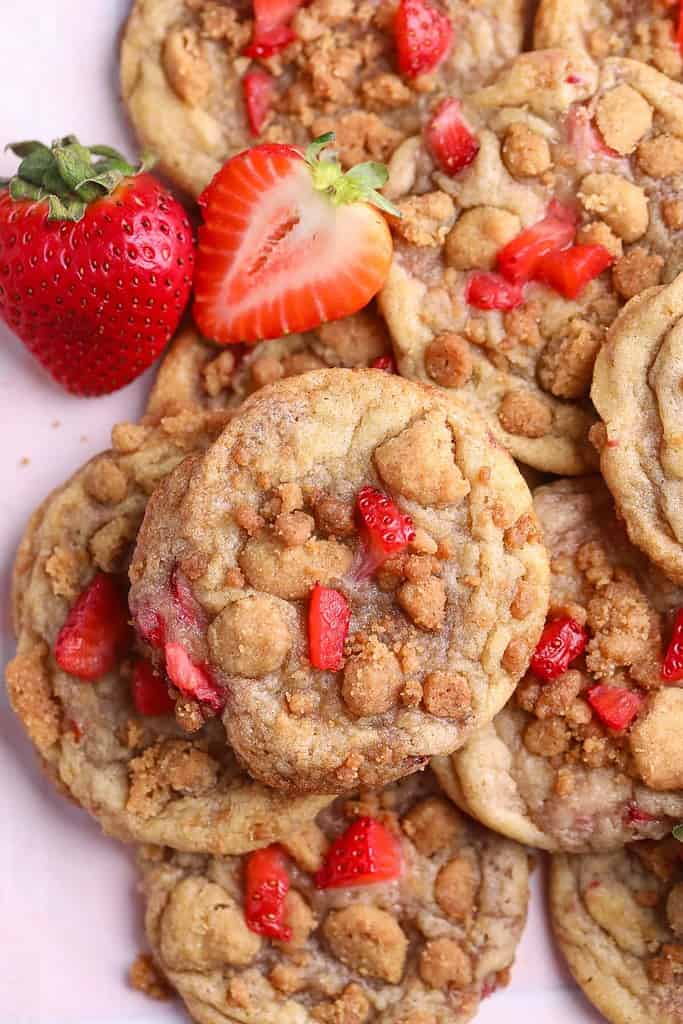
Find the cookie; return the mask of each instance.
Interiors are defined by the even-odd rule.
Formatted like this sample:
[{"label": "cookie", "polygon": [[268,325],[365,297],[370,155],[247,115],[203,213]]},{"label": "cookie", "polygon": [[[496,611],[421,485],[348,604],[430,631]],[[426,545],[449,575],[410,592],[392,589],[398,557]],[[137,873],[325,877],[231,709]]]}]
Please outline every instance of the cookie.
[{"label": "cookie", "polygon": [[665,287],[649,289],[629,302],[608,332],[607,341],[596,362],[591,396],[604,423],[593,435],[600,451],[601,469],[632,540],[674,581],[683,585],[683,463],[680,456],[680,423],[683,400],[680,369],[683,344],[683,274]]},{"label": "cookie", "polygon": [[[506,983],[525,920],[528,897],[528,864],[525,849],[485,830],[458,812],[442,795],[428,771],[358,800],[339,799],[312,825],[283,843],[278,860],[290,887],[286,895],[284,921],[293,933],[288,941],[260,935],[249,929],[244,888],[253,858],[211,858],[144,849],[140,858],[146,907],[146,930],[156,961],[184,1001],[192,1018],[201,1024],[329,1024],[341,1021],[368,1024],[461,1024],[473,1017],[482,998]],[[370,822],[389,832],[388,841],[397,852],[403,868],[397,878],[332,888],[316,888],[316,875],[329,852],[330,843]]]},{"label": "cookie", "polygon": [[141,714],[134,704],[131,680],[142,653],[133,647],[122,651],[111,669],[95,681],[86,681],[59,668],[54,649],[71,608],[96,577],[123,584],[132,545],[150,493],[164,476],[191,452],[204,448],[224,423],[224,415],[192,413],[163,420],[157,427],[123,424],[113,428],[113,449],[93,459],[47,499],[32,518],[17,555],[14,573],[13,604],[18,650],[6,671],[9,698],[50,777],[98,820],[105,832],[122,839],[166,844],[185,850],[210,850],[216,853],[241,853],[279,836],[317,813],[328,800],[323,797],[288,799],[255,783],[241,771],[214,721],[189,738],[178,726],[173,714]]},{"label": "cookie", "polygon": [[[160,157],[162,169],[175,183],[197,196],[229,156],[261,140],[303,144],[327,131],[335,130],[341,160],[346,166],[367,160],[385,161],[403,139],[417,131],[428,109],[441,94],[479,85],[521,50],[526,6],[524,0],[483,0],[475,5],[463,0],[436,0],[435,7],[450,18],[454,39],[448,55],[432,73],[410,79],[399,76],[393,33],[394,4],[371,0],[315,0],[294,14],[292,25],[296,40],[283,51],[268,59],[252,60],[242,54],[252,37],[252,4],[243,1],[228,6],[214,0],[135,0],[123,35],[120,64],[122,97],[140,140]],[[244,75],[254,71],[268,74],[274,95],[260,136],[250,133],[242,96]]]},{"label": "cookie", "polygon": [[471,410],[437,391],[376,370],[332,369],[285,380],[256,392],[243,406],[204,457],[173,472],[150,501],[131,567],[131,605],[139,633],[163,651],[181,685],[208,690],[225,709],[223,719],[227,740],[255,778],[288,791],[346,791],[360,784],[377,786],[423,766],[432,754],[451,752],[501,708],[527,666],[545,617],[548,569],[527,489],[515,466]]},{"label": "cookie", "polygon": [[[560,481],[536,490],[533,502],[548,546],[551,564],[550,620],[569,619],[586,631],[587,647],[560,675],[546,681],[529,671],[507,707],[456,755],[433,762],[439,778],[451,796],[484,824],[530,845],[566,852],[611,851],[634,839],[663,837],[683,815],[683,762],[678,743],[679,721],[683,715],[683,690],[666,685],[660,674],[664,649],[669,642],[673,612],[683,604],[683,592],[673,585],[632,546],[615,514],[609,492],[599,477]],[[633,716],[619,731],[608,728],[602,716],[606,688]]]},{"label": "cookie", "polygon": [[[587,56],[554,49],[521,55],[493,84],[473,94],[462,105],[462,119],[479,151],[469,165],[450,177],[431,156],[426,140],[410,139],[392,157],[388,193],[404,215],[394,225],[396,244],[393,266],[378,302],[390,330],[400,373],[468,395],[487,418],[494,434],[517,458],[541,470],[566,475],[579,474],[597,466],[586,435],[595,418],[588,399],[594,360],[622,301],[675,273],[680,262],[683,207],[673,196],[683,167],[683,87],[646,65],[622,59],[605,60],[599,72]],[[568,299],[546,284],[530,282],[509,310],[478,308],[471,292],[474,282],[496,269],[499,255],[527,229],[548,217],[578,218],[576,243],[602,246],[614,259],[613,267],[588,281],[576,299]],[[494,287],[511,287],[494,277]]]},{"label": "cookie", "polygon": [[550,894],[552,921],[556,939],[579,986],[611,1024],[679,1024],[683,1005],[681,966],[683,962],[683,875],[680,846],[673,838],[656,842],[635,843],[612,855],[555,856],[551,859]]},{"label": "cookie", "polygon": [[678,11],[677,6],[660,0],[645,0],[636,4],[626,4],[619,0],[541,0],[535,19],[533,42],[536,49],[563,47],[587,52],[598,63],[609,57],[624,57],[648,64],[672,78],[680,79],[683,72],[683,60],[676,36]]},{"label": "cookie", "polygon": [[386,327],[374,308],[369,307],[343,320],[324,324],[314,331],[261,342],[253,346],[228,346],[220,348],[203,338],[191,324],[186,325],[174,339],[160,367],[147,404],[147,414],[154,417],[194,406],[216,409],[236,409],[249,394],[268,383],[315,369],[338,365],[350,367],[369,366],[377,360],[390,358],[391,346]]}]

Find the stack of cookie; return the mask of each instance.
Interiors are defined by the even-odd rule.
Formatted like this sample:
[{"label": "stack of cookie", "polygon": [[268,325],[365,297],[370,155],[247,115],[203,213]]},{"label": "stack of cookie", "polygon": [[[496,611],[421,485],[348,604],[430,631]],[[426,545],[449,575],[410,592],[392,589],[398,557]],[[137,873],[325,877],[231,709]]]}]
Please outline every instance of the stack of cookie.
[{"label": "stack of cookie", "polygon": [[[683,817],[683,465],[681,459],[683,276],[679,277],[683,207],[683,66],[670,5],[541,1],[531,52],[521,53],[528,6],[520,0],[427,4],[452,26],[448,53],[428,75],[405,66],[392,3],[321,0],[292,5],[287,47],[242,54],[253,33],[251,6],[206,0],[136,0],[122,42],[122,92],[135,126],[175,182],[196,197],[227,157],[253,141],[241,96],[247,74],[267,75],[270,100],[259,138],[300,142],[334,128],[342,162],[388,160],[387,194],[398,207],[393,265],[375,306],[306,334],[221,349],[187,325],[176,337],[157,377],[143,422],[114,427],[111,450],[90,462],[35,511],[16,559],[13,602],[19,653],[6,671],[10,697],[51,778],[117,838],[137,843],[152,959],[138,963],[135,981],[156,992],[158,969],[197,1021],[218,1024],[458,1024],[473,1016],[481,998],[505,982],[527,913],[527,845],[552,853],[551,908],[559,943],[587,996],[616,1024],[681,1024],[683,1009],[683,868],[672,829]],[[449,166],[433,125],[446,108],[450,143],[469,154]]]}]

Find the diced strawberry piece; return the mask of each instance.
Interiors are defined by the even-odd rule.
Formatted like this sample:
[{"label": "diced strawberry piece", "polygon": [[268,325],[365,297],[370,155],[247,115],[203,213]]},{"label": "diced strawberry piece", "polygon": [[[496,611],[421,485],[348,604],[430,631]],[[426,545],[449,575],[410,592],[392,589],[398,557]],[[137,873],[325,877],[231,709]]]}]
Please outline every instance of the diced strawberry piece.
[{"label": "diced strawberry piece", "polygon": [[308,634],[309,660],[314,668],[326,670],[337,671],[341,668],[343,658],[345,641],[348,633],[350,618],[350,609],[344,594],[334,589],[325,587],[316,582],[311,592],[308,616]]},{"label": "diced strawberry piece", "polygon": [[510,282],[496,273],[476,272],[469,277],[465,290],[465,299],[468,304],[480,309],[512,310],[522,304],[524,300],[523,286]]},{"label": "diced strawberry piece", "polygon": [[652,815],[636,805],[635,803],[629,803],[626,810],[625,817],[626,822],[631,825],[645,823],[649,823],[657,820],[656,816]]},{"label": "diced strawberry piece", "polygon": [[285,900],[290,887],[290,881],[282,854],[277,844],[252,852],[247,859],[245,869],[245,917],[248,928],[258,934],[286,942],[292,938],[292,928],[285,924]]},{"label": "diced strawberry piece", "polygon": [[566,248],[573,241],[576,229],[575,213],[554,199],[549,205],[546,216],[531,227],[524,230],[501,249],[497,256],[497,267],[501,274],[508,280],[515,283],[522,283],[532,279],[538,261],[546,254],[555,250]]},{"label": "diced strawberry piece", "polygon": [[172,571],[170,581],[171,591],[176,612],[181,621],[188,626],[202,629],[205,623],[205,615],[199,603],[195,598],[188,580],[177,564]]},{"label": "diced strawberry piece", "polygon": [[243,96],[250,130],[253,135],[258,136],[261,132],[269,114],[274,96],[274,79],[263,70],[258,68],[247,72],[243,77],[242,82]]},{"label": "diced strawberry piece", "polygon": [[548,681],[556,678],[564,673],[572,662],[583,653],[587,643],[587,632],[574,618],[562,617],[548,623],[542,633],[531,661],[531,671],[540,679]]},{"label": "diced strawberry piece", "polygon": [[354,574],[357,579],[362,579],[372,574],[386,559],[402,550],[416,536],[412,519],[401,512],[397,505],[385,494],[372,486],[364,486],[358,493],[356,501],[362,525],[363,554],[362,559]]},{"label": "diced strawberry piece", "polygon": [[614,257],[603,245],[576,245],[566,249],[548,253],[537,261],[533,275],[534,279],[551,287],[565,298],[573,299],[579,296],[587,284],[613,263]]},{"label": "diced strawberry piece", "polygon": [[399,71],[405,76],[411,78],[432,70],[443,60],[451,46],[453,38],[453,28],[449,18],[426,0],[400,0],[394,20],[394,32]]},{"label": "diced strawberry piece", "polygon": [[585,159],[593,155],[600,155],[614,158],[620,156],[617,152],[606,145],[597,128],[593,123],[591,116],[587,108],[583,106],[574,106],[569,112],[565,121],[565,129],[568,143],[580,158]]},{"label": "diced strawberry piece", "polygon": [[252,39],[243,52],[247,56],[254,58],[268,58],[279,52],[292,42],[296,36],[289,23],[304,0],[253,0],[254,22]]},{"label": "diced strawberry piece", "polygon": [[213,713],[220,713],[225,706],[226,701],[224,692],[213,680],[207,667],[193,662],[180,642],[166,643],[164,649],[167,675],[174,686],[184,694],[207,706]]},{"label": "diced strawberry piece", "polygon": [[399,843],[393,834],[380,822],[368,816],[357,818],[332,844],[322,866],[315,876],[316,888],[323,889],[365,885],[394,880],[401,875],[403,861]]},{"label": "diced strawberry piece", "polygon": [[446,173],[453,176],[470,164],[476,157],[481,144],[466,123],[462,115],[462,104],[458,99],[446,98],[439,105],[426,130],[426,140],[427,146],[435,160]]},{"label": "diced strawberry piece", "polygon": [[134,706],[141,715],[152,716],[171,715],[174,709],[174,703],[168,693],[166,682],[164,676],[160,674],[150,662],[140,659],[134,664],[131,687]]},{"label": "diced strawberry piece", "polygon": [[683,679],[683,607],[676,612],[671,639],[667,648],[660,671],[661,678],[667,682],[677,682]]},{"label": "diced strawberry piece", "polygon": [[135,626],[138,633],[143,640],[156,648],[162,648],[165,642],[165,623],[163,617],[156,611],[149,606],[142,607],[137,610],[135,618]]},{"label": "diced strawberry piece", "polygon": [[391,373],[396,373],[396,365],[392,356],[387,355],[378,357],[370,364],[371,368],[382,370]]},{"label": "diced strawberry piece", "polygon": [[609,686],[600,684],[589,689],[586,695],[589,703],[600,721],[609,728],[616,731],[623,731],[633,722],[643,705],[645,698],[643,694],[623,687]]},{"label": "diced strawberry piece", "polygon": [[94,681],[110,671],[125,652],[130,642],[129,614],[124,595],[112,576],[99,572],[79,596],[69,612],[65,622],[58,635],[55,647],[55,657],[58,664],[63,670],[83,680]]}]

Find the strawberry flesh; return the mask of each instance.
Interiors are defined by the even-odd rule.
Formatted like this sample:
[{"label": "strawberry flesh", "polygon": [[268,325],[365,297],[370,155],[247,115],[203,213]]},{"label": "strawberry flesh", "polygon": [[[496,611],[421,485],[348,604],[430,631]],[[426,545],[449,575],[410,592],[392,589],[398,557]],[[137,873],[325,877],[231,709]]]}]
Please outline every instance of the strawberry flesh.
[{"label": "strawberry flesh", "polygon": [[452,177],[473,162],[479,151],[480,143],[463,119],[461,102],[453,98],[446,98],[439,105],[426,130],[426,141],[428,149],[443,171]]},{"label": "strawberry flesh", "polygon": [[412,519],[403,513],[388,495],[371,486],[365,486],[357,493],[356,504],[361,523],[362,557],[354,573],[355,579],[364,579],[371,575],[388,558],[404,549],[415,538],[415,531]]},{"label": "strawberry flesh", "polygon": [[286,899],[290,886],[290,881],[282,853],[276,844],[250,853],[246,861],[245,872],[245,917],[248,928],[256,933],[274,939],[286,942],[290,941],[292,936],[292,928],[285,924]]},{"label": "strawberry flesh", "polygon": [[219,713],[224,709],[226,701],[224,692],[214,681],[207,666],[196,663],[192,660],[183,646],[178,642],[165,643],[164,647],[166,670],[169,678],[173,685],[185,695],[190,697],[204,705],[212,712]]},{"label": "strawberry flesh", "polygon": [[325,587],[316,582],[311,592],[308,615],[308,634],[309,660],[315,669],[338,671],[342,666],[345,641],[348,633],[350,618],[350,609],[344,594],[334,589]]},{"label": "strawberry flesh", "polygon": [[569,617],[561,617],[548,623],[542,633],[531,661],[531,671],[540,679],[547,681],[553,680],[566,672],[572,662],[583,653],[587,643],[587,634],[584,628],[575,620]]},{"label": "strawberry flesh", "polygon": [[388,355],[375,358],[370,365],[371,368],[382,370],[391,373],[396,373],[397,371],[394,359]]},{"label": "strawberry flesh", "polygon": [[164,647],[166,630],[163,617],[156,611],[149,606],[143,606],[136,611],[135,620],[135,626],[138,633],[145,642],[156,648]]},{"label": "strawberry flesh", "polygon": [[400,845],[394,835],[380,822],[368,816],[357,818],[332,844],[322,866],[315,876],[316,888],[323,889],[365,885],[394,880],[399,877],[402,871],[403,863]]},{"label": "strawberry flesh", "polygon": [[248,72],[243,76],[242,83],[243,96],[250,130],[254,136],[259,136],[270,112],[275,93],[273,77],[261,69],[255,69]]},{"label": "strawberry flesh", "polygon": [[394,33],[399,71],[408,78],[412,78],[435,69],[449,51],[453,38],[453,27],[448,17],[426,0],[400,0],[394,20]]},{"label": "strawberry flesh", "polygon": [[253,0],[254,23],[252,39],[243,52],[246,56],[263,59],[270,57],[279,52],[297,38],[289,23],[304,0]]},{"label": "strawberry flesh", "polygon": [[79,596],[69,612],[67,618],[58,635],[55,647],[55,657],[60,668],[72,675],[87,681],[94,681],[113,669],[130,644],[129,611],[123,594],[113,576],[99,572]]},{"label": "strawberry flesh", "polygon": [[205,625],[205,618],[203,610],[195,598],[187,578],[177,564],[171,572],[170,585],[174,607],[179,620],[186,626],[202,630]]},{"label": "strawberry flesh", "polygon": [[468,304],[480,309],[510,310],[516,308],[524,302],[524,294],[522,286],[512,283],[496,273],[476,272],[470,275],[465,288],[465,299]]},{"label": "strawberry flesh", "polygon": [[565,298],[574,299],[580,295],[588,283],[610,266],[615,259],[603,245],[576,245],[566,249],[548,253],[537,261],[534,271],[534,279],[551,287]]},{"label": "strawberry flesh", "polygon": [[599,684],[590,688],[587,692],[587,699],[593,710],[602,723],[612,730],[623,731],[630,726],[643,706],[645,698],[643,694],[626,688]]},{"label": "strawberry flesh", "polygon": [[150,662],[140,659],[134,664],[131,686],[133,701],[135,707],[139,714],[147,716],[159,716],[172,714],[174,709],[174,702],[168,693],[165,678],[154,667]]},{"label": "strawberry flesh", "polygon": [[618,158],[619,154],[605,144],[598,130],[594,124],[587,108],[582,106],[575,106],[570,110],[565,122],[565,129],[567,141],[581,159],[586,159],[595,155]]},{"label": "strawberry flesh", "polygon": [[546,216],[535,224],[521,232],[499,251],[497,257],[497,269],[508,281],[519,284],[526,282],[532,279],[539,260],[548,253],[569,246],[573,241],[576,229],[576,219],[573,211],[554,200],[549,204]]},{"label": "strawberry flesh", "polygon": [[662,679],[669,683],[676,682],[683,680],[683,607],[677,611],[674,621],[672,635],[663,660],[660,673]]}]

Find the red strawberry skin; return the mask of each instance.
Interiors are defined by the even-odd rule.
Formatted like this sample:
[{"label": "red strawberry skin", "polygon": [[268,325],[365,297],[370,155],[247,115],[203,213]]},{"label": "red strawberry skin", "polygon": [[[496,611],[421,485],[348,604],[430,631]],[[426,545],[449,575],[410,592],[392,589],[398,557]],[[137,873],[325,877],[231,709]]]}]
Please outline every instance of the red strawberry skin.
[{"label": "red strawberry skin", "polygon": [[131,638],[126,601],[117,583],[112,576],[99,572],[82,592],[70,610],[66,620],[58,635],[55,647],[55,660],[64,671],[85,681],[95,681],[114,668],[119,658],[125,653]]},{"label": "red strawberry skin", "polygon": [[426,0],[401,0],[394,21],[394,28],[399,70],[404,76],[412,78],[432,70],[443,60],[451,46],[453,38],[453,27],[448,17]]},{"label": "red strawberry skin", "polygon": [[112,392],[139,376],[157,357],[176,328],[189,297],[194,259],[192,232],[184,209],[151,175],[141,174],[124,180],[112,194],[89,204],[81,221],[48,221],[47,201],[13,200],[6,189],[0,192],[0,316],[59,383],[73,394],[91,396]]},{"label": "red strawberry skin", "polygon": [[400,876],[402,869],[402,856],[399,843],[392,833],[380,822],[369,816],[357,818],[331,846],[322,866],[315,876],[316,888],[323,889],[372,884],[392,880]]},{"label": "red strawberry skin", "polygon": [[286,907],[285,901],[290,887],[290,882],[283,856],[278,846],[273,845],[256,851],[248,856],[245,868],[245,916],[248,928],[256,933],[281,941],[288,942],[292,936],[292,928],[285,923]]},{"label": "red strawberry skin", "polygon": [[453,98],[446,98],[439,105],[426,130],[426,140],[428,148],[439,165],[449,176],[454,176],[470,164],[476,157],[480,148],[480,143],[463,118],[461,101]]}]

